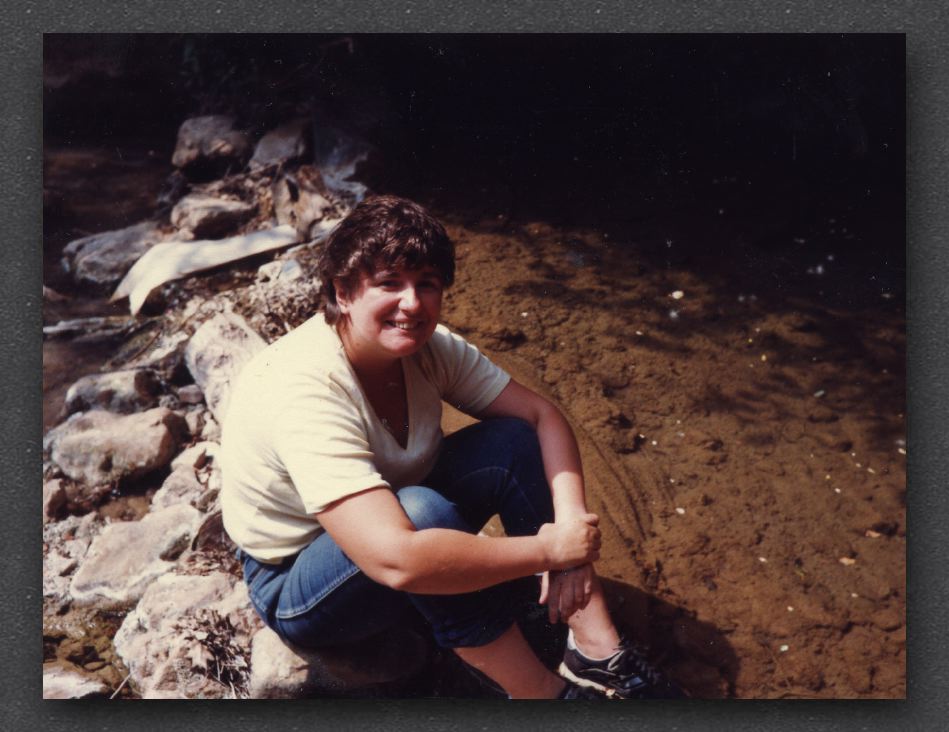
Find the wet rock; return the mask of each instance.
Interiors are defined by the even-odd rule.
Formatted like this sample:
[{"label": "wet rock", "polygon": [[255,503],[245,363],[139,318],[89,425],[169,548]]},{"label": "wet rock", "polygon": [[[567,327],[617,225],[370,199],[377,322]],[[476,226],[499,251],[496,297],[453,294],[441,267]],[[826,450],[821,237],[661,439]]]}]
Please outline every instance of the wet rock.
[{"label": "wet rock", "polygon": [[64,410],[66,414],[97,409],[126,414],[148,409],[156,405],[162,384],[154,371],[146,369],[133,369],[101,374],[94,374],[83,377],[70,386],[66,394]]},{"label": "wet rock", "polygon": [[246,133],[235,129],[235,121],[232,117],[221,115],[209,115],[191,118],[183,122],[178,132],[177,142],[171,163],[192,179],[210,179],[218,177],[229,169],[240,169],[250,152],[251,142]]},{"label": "wet rock", "polygon": [[107,685],[95,676],[75,670],[67,670],[61,667],[50,664],[44,664],[43,673],[43,699],[77,699],[107,696],[111,691]]},{"label": "wet rock", "polygon": [[314,693],[338,693],[409,677],[418,672],[427,659],[427,644],[420,636],[407,629],[396,629],[355,644],[318,650],[304,649],[288,645],[269,628],[263,628],[253,638],[249,692],[252,698],[295,698]]},{"label": "wet rock", "polygon": [[251,605],[244,582],[222,572],[212,572],[206,575],[164,574],[150,585],[133,611],[126,617],[114,638],[116,651],[130,671],[132,682],[144,698],[232,698],[246,696],[248,665],[246,656],[254,633],[262,626]]},{"label": "wet rock", "polygon": [[189,341],[185,354],[185,362],[196,383],[202,390],[209,408],[218,423],[222,423],[228,402],[231,382],[250,358],[265,347],[265,341],[247,325],[243,318],[231,311],[218,314],[200,326]]},{"label": "wet rock", "polygon": [[173,471],[165,480],[162,485],[152,498],[150,511],[155,512],[179,504],[193,504],[205,490],[205,486],[200,483],[192,467],[183,467]]},{"label": "wet rock", "polygon": [[159,407],[142,413],[124,416],[100,410],[76,414],[61,425],[50,431],[44,440],[44,451],[48,450],[52,460],[67,477],[90,486],[112,484],[137,478],[168,464],[177,451],[178,444],[186,433],[186,424],[181,417],[168,409]]},{"label": "wet rock", "polygon": [[43,490],[43,510],[44,524],[56,518],[62,508],[65,506],[67,498],[66,491],[62,480],[57,479],[53,479],[48,481],[44,481]]},{"label": "wet rock", "polygon": [[145,222],[122,229],[99,233],[70,242],[63,251],[62,267],[70,274],[76,282],[101,290],[106,290],[119,282],[137,260],[148,250],[164,238],[156,222]]},{"label": "wet rock", "polygon": [[171,223],[187,237],[202,239],[215,239],[234,234],[242,224],[252,218],[257,208],[255,204],[213,196],[202,193],[195,193],[186,196],[179,201],[171,211]]},{"label": "wet rock", "polygon": [[274,182],[271,193],[278,223],[293,225],[303,241],[314,237],[314,225],[325,219],[338,219],[344,212],[332,202],[333,196],[329,190],[319,170],[312,166],[302,166],[296,170],[284,173]]},{"label": "wet rock", "polygon": [[98,603],[119,605],[135,601],[142,596],[149,584],[169,570],[182,551],[187,547],[202,518],[202,514],[189,505],[184,504],[170,507],[147,515],[139,521],[111,523],[93,541],[72,580],[69,591],[75,602],[82,604]]},{"label": "wet rock", "polygon": [[249,163],[249,167],[252,171],[268,167],[272,165],[280,165],[305,158],[311,153],[312,143],[312,122],[307,119],[298,119],[289,122],[267,133],[260,139],[255,148],[254,153]]},{"label": "wet rock", "polygon": [[101,530],[104,524],[95,514],[90,513],[82,517],[70,516],[62,521],[45,525],[43,531],[44,552],[43,559],[43,596],[56,606],[64,605],[69,602],[69,586],[72,574],[86,554],[93,539]]}]

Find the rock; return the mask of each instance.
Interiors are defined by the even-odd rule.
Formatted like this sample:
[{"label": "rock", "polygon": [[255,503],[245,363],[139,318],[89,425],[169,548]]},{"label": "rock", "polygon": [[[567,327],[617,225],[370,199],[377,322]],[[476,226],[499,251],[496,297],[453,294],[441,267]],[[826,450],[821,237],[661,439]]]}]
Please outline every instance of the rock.
[{"label": "rock", "polygon": [[219,448],[219,443],[205,441],[197,443],[181,452],[171,463],[172,470],[176,471],[183,468],[189,468],[193,470],[200,470],[208,461],[213,459]]},{"label": "rock", "polygon": [[98,603],[120,605],[134,601],[141,597],[150,583],[168,571],[189,543],[202,519],[202,514],[188,504],[180,504],[147,515],[139,521],[114,523],[107,525],[93,541],[70,585],[70,594],[75,602],[81,604]]},{"label": "rock", "polygon": [[207,441],[220,443],[221,439],[221,427],[210,411],[205,410],[205,415],[204,424],[201,430],[200,436],[203,440]]},{"label": "rock", "polygon": [[145,369],[132,369],[100,374],[94,374],[83,377],[70,386],[66,394],[64,410],[66,414],[95,409],[127,414],[151,408],[157,403],[162,384],[154,371]]},{"label": "rock", "polygon": [[116,483],[135,479],[167,465],[175,454],[179,443],[186,433],[186,424],[180,416],[165,408],[159,407],[142,413],[123,416],[100,410],[76,414],[61,425],[50,431],[44,440],[44,450],[49,450],[52,460],[67,477],[91,486]]},{"label": "rock", "polygon": [[343,214],[342,208],[334,204],[331,199],[334,197],[328,189],[319,170],[312,166],[302,166],[296,170],[282,174],[273,184],[271,193],[278,223],[293,225],[303,241],[314,237],[314,225],[325,219],[335,220]]},{"label": "rock", "polygon": [[227,407],[231,383],[250,358],[265,347],[265,341],[248,326],[244,319],[232,312],[222,312],[202,324],[191,338],[185,352],[185,362],[196,383],[202,390],[209,408],[217,423],[222,423]]},{"label": "rock", "polygon": [[240,226],[252,218],[257,208],[255,204],[213,196],[202,193],[194,193],[184,197],[173,208],[170,215],[171,223],[188,237],[203,239],[216,239],[236,233]]},{"label": "rock", "polygon": [[104,524],[93,512],[82,517],[70,516],[60,522],[48,524],[43,529],[44,554],[43,559],[43,596],[50,599],[53,604],[60,605],[68,601],[71,576],[87,552],[92,540],[101,530]]},{"label": "rock", "polygon": [[272,165],[279,165],[305,158],[311,153],[312,143],[312,122],[308,119],[298,119],[289,122],[265,134],[257,144],[249,165],[252,171],[268,167]]},{"label": "rock", "polygon": [[131,673],[131,681],[144,698],[232,698],[246,696],[248,656],[252,635],[262,626],[251,605],[244,582],[222,572],[212,572],[206,575],[164,574],[150,585],[133,611],[126,617],[114,638],[114,647]]},{"label": "rock", "polygon": [[183,467],[174,470],[165,480],[162,485],[152,498],[149,511],[154,512],[180,504],[193,504],[205,492],[205,486],[200,483],[192,467]]},{"label": "rock", "polygon": [[197,385],[191,384],[182,387],[178,389],[177,396],[180,403],[194,405],[202,403],[204,399],[203,393]]},{"label": "rock", "polygon": [[184,415],[190,434],[196,437],[200,436],[205,424],[205,419],[209,414],[205,408],[200,408],[186,412]]},{"label": "rock", "polygon": [[93,697],[111,696],[111,691],[107,685],[95,676],[77,671],[67,670],[61,667],[50,664],[44,664],[43,671],[43,699],[77,699]]},{"label": "rock", "polygon": [[302,267],[298,261],[292,260],[276,260],[261,266],[257,271],[257,283],[292,282],[304,277],[304,272]]},{"label": "rock", "polygon": [[183,171],[190,178],[210,179],[220,177],[228,168],[241,168],[250,151],[251,142],[245,133],[234,128],[235,121],[232,117],[220,115],[198,116],[184,121],[179,129],[176,147],[172,159],[172,164]]},{"label": "rock", "polygon": [[163,236],[156,222],[145,222],[119,230],[103,232],[72,241],[64,248],[62,266],[79,283],[103,290],[110,288],[120,281],[138,259],[153,246],[163,240]]},{"label": "rock", "polygon": [[168,381],[173,379],[176,373],[184,370],[184,354],[189,336],[186,331],[178,331],[168,334],[162,333],[151,347],[147,348],[144,352],[134,358],[128,365],[138,368],[148,367],[158,372],[164,380]]},{"label": "rock", "polygon": [[409,677],[418,672],[427,660],[427,642],[409,629],[396,628],[358,643],[316,650],[288,646],[274,631],[265,626],[254,636],[251,655],[251,670],[249,690],[251,698],[294,698],[313,693],[338,693]]},{"label": "rock", "polygon": [[61,509],[65,506],[67,498],[65,489],[61,480],[57,479],[44,481],[43,490],[43,509],[44,523],[48,522],[56,517]]}]

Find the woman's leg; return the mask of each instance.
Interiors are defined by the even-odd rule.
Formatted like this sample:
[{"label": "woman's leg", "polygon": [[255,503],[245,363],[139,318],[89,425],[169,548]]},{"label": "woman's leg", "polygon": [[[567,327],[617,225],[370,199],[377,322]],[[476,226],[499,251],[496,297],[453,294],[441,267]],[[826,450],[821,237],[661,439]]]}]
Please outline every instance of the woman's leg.
[{"label": "woman's leg", "polygon": [[[519,419],[501,418],[486,420],[458,431],[447,438],[438,462],[430,475],[424,482],[452,500],[475,529],[479,529],[495,513],[499,514],[507,535],[534,535],[543,523],[553,521],[553,505],[536,433],[530,425]],[[619,642],[619,636],[608,612],[601,584],[595,580],[593,593],[587,606],[573,615],[568,622],[580,650],[594,657],[612,654]]]}]

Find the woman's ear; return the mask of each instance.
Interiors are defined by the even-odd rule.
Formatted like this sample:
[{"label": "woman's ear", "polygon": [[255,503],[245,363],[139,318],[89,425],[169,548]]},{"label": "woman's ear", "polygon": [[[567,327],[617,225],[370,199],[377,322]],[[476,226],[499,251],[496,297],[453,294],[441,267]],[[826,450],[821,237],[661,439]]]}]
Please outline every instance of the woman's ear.
[{"label": "woman's ear", "polygon": [[350,302],[350,294],[343,280],[338,278],[333,278],[333,285],[335,292],[337,305],[341,313],[347,313]]}]

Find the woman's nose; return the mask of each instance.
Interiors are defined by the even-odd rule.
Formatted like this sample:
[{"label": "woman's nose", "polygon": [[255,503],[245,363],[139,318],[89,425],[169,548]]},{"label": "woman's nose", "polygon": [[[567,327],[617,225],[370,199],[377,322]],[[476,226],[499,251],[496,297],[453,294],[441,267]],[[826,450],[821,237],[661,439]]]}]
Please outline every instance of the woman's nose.
[{"label": "woman's nose", "polygon": [[418,307],[420,301],[414,286],[403,288],[400,299],[400,307],[405,310],[412,310]]}]

